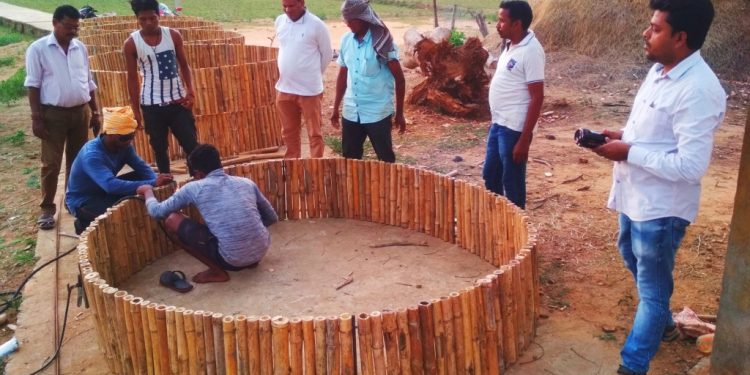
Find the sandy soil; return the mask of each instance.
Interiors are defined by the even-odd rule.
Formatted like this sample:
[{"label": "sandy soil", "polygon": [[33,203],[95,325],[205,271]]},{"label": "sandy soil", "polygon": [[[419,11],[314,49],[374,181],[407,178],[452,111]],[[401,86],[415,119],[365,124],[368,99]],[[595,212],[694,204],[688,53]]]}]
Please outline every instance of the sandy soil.
[{"label": "sandy soil", "polygon": [[[617,233],[616,214],[604,208],[611,180],[611,163],[575,146],[572,141],[573,130],[582,126],[598,129],[620,127],[624,122],[636,91],[648,66],[631,66],[612,61],[600,61],[568,53],[548,53],[545,103],[532,148],[528,168],[528,215],[539,232],[543,306],[537,338],[521,360],[508,372],[512,374],[583,374],[614,373],[619,360],[619,350],[628,332],[637,303],[637,295],[632,279],[623,266],[615,245]],[[672,310],[677,311],[686,305],[703,314],[716,314],[728,232],[737,178],[739,153],[750,94],[750,85],[745,82],[724,82],[730,97],[726,120],[717,133],[712,164],[704,180],[701,209],[697,221],[689,227],[677,258]],[[429,109],[407,106],[408,133],[394,138],[398,161],[445,173],[455,170],[458,178],[480,183],[487,123],[443,116]],[[76,317],[69,329],[63,349],[63,373],[103,373],[102,363],[94,354],[94,336],[88,323],[91,311],[73,308],[70,315]],[[376,255],[368,255],[370,244],[381,239],[364,237],[342,250],[356,257],[345,266],[334,267],[316,283],[320,290],[315,295],[330,296],[333,285],[356,266],[375,264],[377,271],[407,263],[405,249],[379,249]],[[314,266],[292,272],[280,264],[275,252],[247,280],[257,277],[266,281],[267,303],[301,313],[310,301],[273,301],[272,295],[278,290],[290,291],[288,284],[296,285],[295,277],[304,280],[316,272]],[[689,340],[664,344],[652,363],[652,374],[685,374],[703,357]],[[420,293],[433,287],[438,294],[461,287],[466,280],[455,277],[450,285],[438,286],[438,280],[464,274],[450,268],[440,277],[423,282],[410,279],[409,284],[422,283],[422,290],[402,286],[386,290],[392,294],[372,295],[380,301],[397,301],[405,291]],[[340,290],[334,303],[345,309],[349,302],[363,303],[356,311],[373,310],[355,294],[368,279],[366,271],[356,269],[354,283]],[[26,359],[15,368],[33,369],[49,351],[47,346],[26,342],[22,348]],[[327,70],[324,119],[329,117],[336,68],[333,63]],[[300,254],[308,244],[276,242],[279,254]],[[178,254],[173,262],[192,274],[201,268]],[[147,285],[156,285],[156,272],[167,268],[166,264],[143,273]],[[422,79],[417,71],[406,70],[408,88],[412,87]],[[320,236],[320,231],[330,231],[334,223],[318,223],[308,235]],[[252,27],[247,33],[254,35],[266,46],[265,29]],[[293,225],[312,226],[309,222],[280,224],[276,230],[279,237]],[[324,250],[312,244],[306,257],[319,254]],[[326,125],[326,136],[339,137],[339,133]],[[613,334],[605,334],[601,328],[606,325],[616,328]],[[335,35],[344,26],[335,22],[330,26]],[[336,245],[335,239],[319,237],[332,248]],[[416,293],[406,297],[410,302],[423,297]],[[24,309],[47,308],[24,303]],[[143,289],[144,295],[163,288],[154,286],[153,290]],[[45,331],[38,327],[35,334],[44,336]],[[76,350],[85,344],[87,351]],[[415,253],[428,251],[419,247]]]}]

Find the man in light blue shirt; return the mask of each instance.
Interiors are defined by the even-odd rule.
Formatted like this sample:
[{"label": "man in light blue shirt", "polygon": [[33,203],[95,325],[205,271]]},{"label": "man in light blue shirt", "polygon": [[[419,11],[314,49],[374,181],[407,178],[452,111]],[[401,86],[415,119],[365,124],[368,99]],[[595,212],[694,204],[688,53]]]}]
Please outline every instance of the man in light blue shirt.
[{"label": "man in light blue shirt", "polygon": [[[159,220],[164,220],[164,227],[170,238],[188,253],[209,267],[192,278],[195,283],[224,282],[230,278],[226,271],[237,271],[255,267],[267,252],[270,245],[270,235],[266,227],[278,221],[278,217],[270,203],[262,194],[254,182],[246,178],[227,175],[222,168],[219,153],[213,145],[203,144],[196,147],[187,160],[191,175],[196,180],[188,183],[163,202],[157,202],[150,185],[139,186],[137,193],[144,196],[149,215]],[[195,206],[205,221],[205,225],[183,215],[179,210],[190,205]]]},{"label": "man in light blue shirt", "polygon": [[346,0],[342,5],[342,15],[351,31],[342,37],[338,62],[341,67],[336,81],[336,93],[331,121],[333,127],[339,129],[339,109],[343,98],[342,133],[342,149],[344,158],[362,159],[364,140],[369,138],[379,160],[387,162],[395,162],[395,156],[392,145],[391,131],[392,127],[391,119],[394,114],[393,96],[395,91],[396,96],[395,111],[395,121],[399,128],[399,134],[403,134],[406,128],[403,112],[405,89],[405,80],[398,58],[398,50],[389,31],[366,0]]},{"label": "man in light blue shirt", "polygon": [[615,162],[608,207],[619,212],[620,231],[618,247],[626,265],[633,275],[637,286],[639,301],[632,328],[621,351],[621,364],[617,374],[632,375],[646,374],[661,341],[672,341],[680,335],[672,316],[669,303],[673,290],[672,274],[676,252],[688,226],[696,218],[700,199],[700,183],[709,166],[715,132],[724,117],[727,96],[716,76],[699,53],[713,19],[714,10],[710,0],[650,0],[650,7],[654,12],[649,26],[643,33],[647,58],[655,62],[637,93],[629,119],[621,131],[602,131],[609,138],[607,143],[594,149],[597,154]]}]

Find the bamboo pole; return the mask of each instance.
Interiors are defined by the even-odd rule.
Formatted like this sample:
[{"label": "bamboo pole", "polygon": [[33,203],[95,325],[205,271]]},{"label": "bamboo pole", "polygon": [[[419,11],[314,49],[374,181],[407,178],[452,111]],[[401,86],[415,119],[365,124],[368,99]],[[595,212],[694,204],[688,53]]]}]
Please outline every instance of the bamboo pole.
[{"label": "bamboo pole", "polygon": [[315,350],[315,360],[316,374],[321,375],[327,373],[327,358],[326,353],[327,349],[326,340],[326,317],[319,316],[314,319]]},{"label": "bamboo pole", "polygon": [[223,314],[219,313],[214,313],[211,317],[211,325],[213,336],[214,359],[216,364],[216,375],[226,375],[226,368],[223,332]]},{"label": "bamboo pole", "polygon": [[129,302],[133,297],[133,296],[124,291],[119,291],[114,294],[116,304],[117,316],[120,320],[116,323],[120,329],[126,333],[120,336],[119,340],[122,344],[123,357],[125,364],[125,371],[135,372],[135,363],[137,360],[135,346],[135,339],[132,324],[132,316],[130,315]]},{"label": "bamboo pole", "polygon": [[167,339],[169,355],[170,373],[174,375],[179,374],[178,351],[177,336],[176,327],[175,306],[167,306],[165,310],[166,316],[166,325]]},{"label": "bamboo pole", "polygon": [[203,310],[198,310],[193,313],[193,324],[195,331],[195,347],[196,365],[198,374],[203,375],[207,373],[206,355],[205,336],[203,325]]},{"label": "bamboo pole", "polygon": [[176,342],[177,364],[177,374],[187,374],[189,371],[189,358],[184,320],[185,307],[179,307],[174,310],[174,313]]},{"label": "bamboo pole", "polygon": [[170,358],[171,357],[169,345],[169,340],[167,328],[166,313],[167,306],[163,304],[159,304],[155,310],[156,325],[157,335],[158,355],[159,366],[161,374],[167,374],[171,373]]},{"label": "bamboo pole", "polygon": [[374,355],[372,345],[370,317],[367,313],[360,313],[357,317],[357,325],[359,349],[360,368],[362,375],[375,375],[374,362]]},{"label": "bamboo pole", "polygon": [[249,355],[248,346],[249,342],[248,337],[248,328],[247,317],[244,315],[237,315],[234,319],[236,336],[237,352],[237,372],[241,375],[247,375],[250,373],[249,364]]},{"label": "bamboo pole", "polygon": [[463,336],[464,358],[463,362],[464,364],[464,373],[468,373],[472,374],[476,372],[477,367],[474,362],[473,330],[473,325],[472,320],[474,319],[472,315],[470,292],[472,288],[468,287],[461,290],[460,294],[461,310],[463,318]]},{"label": "bamboo pole", "polygon": [[339,325],[341,354],[341,375],[352,375],[356,374],[356,365],[355,344],[354,317],[348,313],[342,313],[339,317]]},{"label": "bamboo pole", "polygon": [[269,375],[274,372],[273,359],[273,342],[272,335],[271,316],[264,315],[259,318],[259,331],[261,375]]},{"label": "bamboo pole", "polygon": [[440,299],[435,298],[430,301],[433,308],[432,312],[433,314],[432,318],[434,331],[435,343],[436,362],[437,374],[441,375],[445,375],[447,371],[446,366],[447,368],[445,350],[446,343],[442,307],[440,303]]},{"label": "bamboo pole", "polygon": [[341,370],[341,352],[339,334],[339,318],[336,316],[326,317],[326,352],[328,371],[329,374],[338,374]]},{"label": "bamboo pole", "polygon": [[153,369],[149,370],[149,366],[147,365],[146,344],[145,337],[147,334],[147,326],[143,325],[142,308],[141,304],[144,300],[138,296],[129,301],[127,308],[129,309],[131,316],[134,338],[136,355],[134,359],[135,366],[134,367],[136,372],[142,374],[153,374]]},{"label": "bamboo pole", "polygon": [[187,355],[187,374],[194,375],[199,374],[197,347],[197,334],[195,328],[194,310],[187,309],[182,312],[182,315]]},{"label": "bamboo pole", "polygon": [[417,306],[407,308],[407,312],[409,335],[409,341],[411,360],[410,364],[411,374],[422,374],[424,370],[423,356],[422,351],[422,337],[419,311]]},{"label": "bamboo pole", "polygon": [[261,352],[260,335],[259,328],[260,330],[259,318],[256,316],[250,316],[247,318],[248,336],[248,347],[249,369],[249,373],[253,375],[257,374],[261,374]]},{"label": "bamboo pole", "polygon": [[374,371],[376,375],[386,375],[386,359],[385,355],[382,322],[382,314],[378,311],[373,311],[370,315],[371,338],[374,366]]},{"label": "bamboo pole", "polygon": [[141,315],[141,321],[143,328],[144,346],[146,357],[146,364],[147,374],[151,375],[154,374],[160,374],[157,358],[154,351],[155,346],[154,341],[157,337],[156,335],[155,316],[155,308],[157,305],[147,300],[145,300],[140,303]]},{"label": "bamboo pole", "polygon": [[202,312],[202,322],[204,337],[205,361],[206,371],[208,375],[214,375],[218,373],[215,346],[215,342],[213,326],[213,312],[207,311]]},{"label": "bamboo pole", "polygon": [[446,374],[451,375],[455,375],[456,372],[455,336],[453,326],[453,320],[452,303],[450,297],[441,297],[439,303],[442,314],[442,318],[444,334],[444,341],[443,348],[446,366]]},{"label": "bamboo pole", "polygon": [[382,322],[383,338],[385,347],[387,370],[388,375],[401,374],[400,365],[398,343],[398,329],[397,316],[396,312],[388,310],[382,311]]},{"label": "bamboo pole", "polygon": [[237,340],[235,328],[235,320],[233,316],[223,316],[222,320],[223,345],[225,373],[229,375],[234,375],[238,374],[237,351]]},{"label": "bamboo pole", "polygon": [[428,373],[433,374],[437,372],[436,357],[436,351],[433,316],[433,307],[431,302],[427,301],[421,301],[418,306],[420,320],[422,347],[422,353],[424,360],[424,371]]},{"label": "bamboo pole", "polygon": [[304,374],[314,375],[316,370],[315,363],[315,343],[314,324],[312,316],[304,316],[301,320],[302,326],[303,348]]},{"label": "bamboo pole", "polygon": [[411,353],[410,338],[409,325],[408,310],[405,308],[400,308],[396,311],[398,331],[397,333],[400,365],[401,374],[406,375],[411,375]]},{"label": "bamboo pole", "polygon": [[466,357],[464,333],[464,323],[463,310],[461,304],[461,298],[459,292],[451,292],[449,295],[449,299],[451,304],[455,347],[455,363],[456,373],[462,373],[466,367]]},{"label": "bamboo pole", "polygon": [[303,342],[302,319],[298,317],[294,317],[289,320],[290,330],[290,334],[289,338],[290,344],[289,348],[290,356],[290,367],[292,375],[299,375],[303,374],[304,363],[303,362]]},{"label": "bamboo pole", "polygon": [[483,326],[485,331],[485,341],[486,355],[484,356],[486,365],[485,368],[488,375],[500,375],[500,360],[498,357],[498,347],[496,326],[494,304],[494,292],[491,280],[487,279],[481,279],[480,282],[482,292],[481,296],[484,309],[484,322]]},{"label": "bamboo pole", "polygon": [[273,358],[273,370],[274,375],[286,375],[291,374],[289,350],[289,321],[286,317],[278,316],[273,318],[272,323]]}]

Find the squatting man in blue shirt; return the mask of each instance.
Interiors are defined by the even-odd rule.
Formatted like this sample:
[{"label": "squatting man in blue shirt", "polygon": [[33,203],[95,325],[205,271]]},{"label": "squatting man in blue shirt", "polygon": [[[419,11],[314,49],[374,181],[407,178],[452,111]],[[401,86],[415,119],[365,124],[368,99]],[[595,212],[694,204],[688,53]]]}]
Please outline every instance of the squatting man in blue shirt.
[{"label": "squatting man in blue shirt", "polygon": [[646,374],[661,341],[672,341],[680,335],[671,315],[669,301],[673,291],[672,274],[676,252],[688,226],[696,218],[700,200],[701,180],[708,168],[712,151],[714,133],[725,115],[726,95],[716,76],[701,56],[700,51],[713,19],[714,10],[710,0],[650,0],[650,8],[654,11],[648,27],[643,33],[646,57],[654,63],[636,95],[631,113],[624,128],[617,131],[603,130],[608,142],[592,150],[598,154],[614,162],[613,181],[608,207],[619,212],[620,225],[618,246],[626,266],[634,276],[639,297],[639,302],[632,328],[621,351],[621,364],[617,374],[633,375]]},{"label": "squatting man in blue shirt", "polygon": [[[190,174],[194,179],[175,192],[172,196],[162,202],[158,202],[154,196],[152,186],[147,184],[138,187],[137,193],[145,197],[146,204],[149,215],[158,220],[164,220],[164,227],[171,240],[210,268],[195,275],[192,280],[197,283],[224,282],[231,279],[226,271],[238,271],[243,269],[256,267],[267,251],[270,245],[270,235],[266,227],[278,221],[278,217],[270,203],[262,194],[254,182],[246,178],[227,175],[222,168],[219,152],[213,145],[201,144],[189,155],[187,161]],[[191,205],[196,207],[205,221],[203,224],[191,219],[178,211]]]}]

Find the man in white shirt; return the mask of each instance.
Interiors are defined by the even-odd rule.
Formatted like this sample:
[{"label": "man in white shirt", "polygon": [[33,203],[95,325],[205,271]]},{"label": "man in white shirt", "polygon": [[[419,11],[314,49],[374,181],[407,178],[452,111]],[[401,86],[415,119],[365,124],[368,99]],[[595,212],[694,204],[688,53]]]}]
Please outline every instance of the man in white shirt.
[{"label": "man in white shirt", "polygon": [[696,218],[700,196],[700,182],[709,165],[715,131],[725,115],[726,95],[715,75],[700,55],[700,50],[713,20],[714,10],[710,0],[650,0],[650,6],[654,11],[649,27],[643,32],[647,59],[655,62],[637,93],[629,119],[621,131],[602,131],[609,138],[607,143],[594,149],[597,154],[615,162],[608,207],[619,212],[620,230],[618,246],[625,263],[634,276],[639,295],[639,303],[632,328],[621,352],[622,363],[617,373],[630,375],[646,373],[661,341],[672,341],[679,336],[668,305],[673,291],[672,274],[676,252],[688,226]]},{"label": "man in white shirt", "polygon": [[329,33],[324,22],[306,9],[304,0],[282,0],[284,13],[276,18],[275,23],[276,36],[279,41],[280,48],[277,62],[280,74],[276,87],[277,93],[276,105],[282,124],[282,136],[287,147],[285,158],[301,158],[300,131],[303,117],[307,127],[311,157],[318,158],[323,157],[324,145],[321,128],[322,119],[321,104],[323,89],[323,74],[332,57],[332,52]]},{"label": "man in white shirt", "polygon": [[24,84],[27,88],[32,120],[32,133],[41,140],[41,214],[37,222],[40,229],[46,230],[54,228],[56,208],[55,197],[59,174],[64,151],[66,160],[66,181],[76,155],[87,140],[89,127],[97,134],[101,124],[94,93],[96,86],[90,74],[87,49],[83,43],[75,39],[79,26],[79,12],[71,5],[64,5],[57,8],[53,15],[53,33],[39,39],[30,45],[26,52],[26,76]]},{"label": "man in white shirt", "polygon": [[492,119],[487,142],[487,149],[483,172],[486,189],[506,197],[520,208],[525,208],[526,192],[526,164],[534,129],[541,110],[544,94],[544,71],[545,57],[544,50],[532,31],[528,29],[533,17],[532,9],[526,1],[503,1],[498,12],[497,30],[501,37],[508,40],[499,58],[496,71],[489,86],[489,101]]}]

